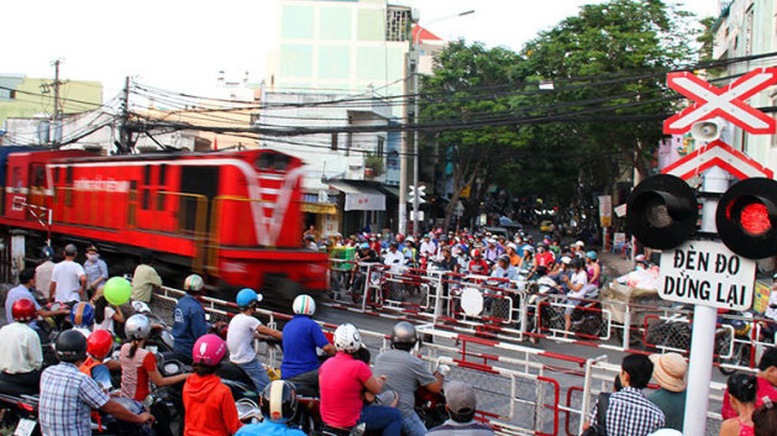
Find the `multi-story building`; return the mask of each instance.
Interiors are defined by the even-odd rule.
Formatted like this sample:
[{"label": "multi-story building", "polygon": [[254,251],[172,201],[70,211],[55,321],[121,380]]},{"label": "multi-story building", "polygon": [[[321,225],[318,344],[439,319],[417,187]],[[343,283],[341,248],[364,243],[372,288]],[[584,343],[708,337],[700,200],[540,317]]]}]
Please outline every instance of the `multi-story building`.
[{"label": "multi-story building", "polygon": [[[0,130],[7,131],[6,121],[10,118],[36,118],[44,122],[39,132],[36,127],[35,136],[40,135],[46,142],[61,134],[62,128],[47,123],[54,118],[54,108],[55,92],[52,79],[30,78],[23,75],[0,75]],[[61,83],[59,89],[59,112],[64,115],[87,112],[99,108],[103,102],[103,88],[100,82],[88,81],[68,80]],[[5,135],[5,144],[17,142],[11,131]]]},{"label": "multi-story building", "polygon": [[[726,0],[720,2],[720,15],[713,28],[714,35],[713,58],[718,61],[733,60],[754,55],[777,52],[777,3],[773,0]],[[777,135],[752,135],[729,123],[724,123],[722,137],[727,143],[744,152],[754,159],[772,169],[777,171]],[[774,66],[775,57],[763,57],[750,60],[737,60],[728,64],[719,76],[730,77],[730,81],[749,71],[761,67]],[[772,87],[749,98],[749,104],[754,107],[777,107],[777,87]]]},{"label": "multi-story building", "polygon": [[[387,125],[400,122],[406,109],[401,98],[383,98],[406,94],[408,84],[408,54],[412,38],[413,11],[409,7],[391,5],[385,0],[280,0],[278,45],[270,57],[262,102],[264,108],[259,117],[260,126],[342,127],[344,134],[310,135],[282,138],[262,137],[262,145],[282,150],[300,157],[307,162],[304,185],[311,203],[318,201],[323,205],[309,208],[308,224],[314,224],[326,234],[341,231],[351,233],[367,228],[378,230],[387,226],[396,227],[395,212],[400,169],[400,133],[376,130],[369,133],[346,133],[349,127]],[[325,204],[340,204],[337,214]]]}]

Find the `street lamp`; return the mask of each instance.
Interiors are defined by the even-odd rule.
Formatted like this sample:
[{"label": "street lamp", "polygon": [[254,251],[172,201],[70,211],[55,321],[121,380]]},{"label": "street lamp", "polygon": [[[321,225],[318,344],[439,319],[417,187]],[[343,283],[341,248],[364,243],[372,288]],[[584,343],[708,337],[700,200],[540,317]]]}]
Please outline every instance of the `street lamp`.
[{"label": "street lamp", "polygon": [[[405,79],[410,81],[406,87],[408,98],[413,98],[413,110],[412,117],[413,123],[417,123],[419,113],[418,94],[418,48],[421,26],[416,22],[416,27],[413,31],[410,47],[406,60],[409,73]],[[400,163],[400,186],[399,211],[399,232],[404,234],[407,230],[407,219],[406,221],[408,187],[407,182],[407,174],[409,154],[407,144],[407,132],[405,129],[401,147],[402,155]],[[413,230],[418,232],[419,216],[419,176],[419,136],[417,128],[413,135],[413,187],[416,191],[413,196]],[[455,14],[430,20],[427,24],[444,20],[473,14],[476,10],[468,10]],[[410,125],[411,114],[409,108],[409,103],[406,99],[404,109],[405,121],[406,125]]]}]

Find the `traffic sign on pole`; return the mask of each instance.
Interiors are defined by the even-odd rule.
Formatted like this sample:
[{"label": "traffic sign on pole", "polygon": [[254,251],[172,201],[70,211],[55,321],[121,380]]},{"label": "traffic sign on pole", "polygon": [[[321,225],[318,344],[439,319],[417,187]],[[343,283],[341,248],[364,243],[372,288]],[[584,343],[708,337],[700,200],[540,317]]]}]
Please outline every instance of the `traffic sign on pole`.
[{"label": "traffic sign on pole", "polygon": [[777,129],[777,124],[774,118],[748,105],[745,101],[760,91],[777,82],[777,67],[755,69],[724,88],[719,88],[698,77],[690,72],[676,72],[667,74],[667,83],[669,87],[695,101],[693,105],[664,121],[664,134],[684,134],[691,130],[694,124],[717,116],[726,119],[748,132],[754,134],[773,134]]},{"label": "traffic sign on pole", "polygon": [[659,296],[663,299],[689,304],[699,304],[719,308],[743,311],[751,309],[754,291],[756,266],[755,261],[740,256],[734,253],[721,243],[709,241],[689,241],[675,249],[662,251],[661,258]]}]

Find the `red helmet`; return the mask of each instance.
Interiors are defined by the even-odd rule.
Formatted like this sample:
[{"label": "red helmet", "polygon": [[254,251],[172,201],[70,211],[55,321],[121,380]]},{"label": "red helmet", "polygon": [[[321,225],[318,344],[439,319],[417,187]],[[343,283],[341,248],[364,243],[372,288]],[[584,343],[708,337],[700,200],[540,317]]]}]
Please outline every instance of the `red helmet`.
[{"label": "red helmet", "polygon": [[481,251],[477,249],[473,249],[471,252],[471,257],[474,258],[482,257]]},{"label": "red helmet", "polygon": [[226,354],[227,348],[226,343],[218,336],[214,334],[206,334],[198,339],[193,346],[192,355],[192,359],[195,364],[201,363],[207,365],[215,365],[219,364]]},{"label": "red helmet", "polygon": [[37,310],[33,301],[25,298],[21,298],[13,303],[12,308],[12,316],[14,321],[21,322],[27,322],[31,321],[35,319],[37,315]]},{"label": "red helmet", "polygon": [[87,353],[98,359],[106,357],[111,350],[113,343],[112,335],[106,330],[96,330],[90,334],[87,339]]}]

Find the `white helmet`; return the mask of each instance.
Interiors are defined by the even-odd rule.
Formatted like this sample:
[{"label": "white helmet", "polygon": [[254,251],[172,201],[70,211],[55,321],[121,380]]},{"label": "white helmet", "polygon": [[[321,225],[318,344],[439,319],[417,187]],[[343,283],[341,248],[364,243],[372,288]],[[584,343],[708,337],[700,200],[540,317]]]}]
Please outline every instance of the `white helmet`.
[{"label": "white helmet", "polygon": [[337,351],[342,351],[348,353],[356,353],[362,346],[362,341],[361,336],[357,328],[353,324],[345,323],[338,326],[334,334],[334,345]]},{"label": "white helmet", "polygon": [[298,314],[312,316],[315,312],[316,308],[316,304],[313,298],[306,294],[301,294],[296,297],[293,302],[293,313]]},{"label": "white helmet", "polygon": [[151,330],[151,325],[149,320],[144,314],[135,314],[127,319],[125,325],[125,335],[130,339],[136,339],[140,340],[148,337]]},{"label": "white helmet", "polygon": [[202,277],[196,274],[192,274],[185,278],[184,285],[184,290],[188,292],[189,291],[198,292],[202,290],[204,286],[204,281]]}]

